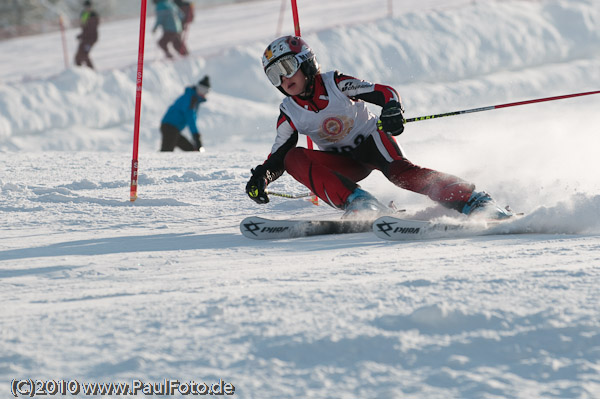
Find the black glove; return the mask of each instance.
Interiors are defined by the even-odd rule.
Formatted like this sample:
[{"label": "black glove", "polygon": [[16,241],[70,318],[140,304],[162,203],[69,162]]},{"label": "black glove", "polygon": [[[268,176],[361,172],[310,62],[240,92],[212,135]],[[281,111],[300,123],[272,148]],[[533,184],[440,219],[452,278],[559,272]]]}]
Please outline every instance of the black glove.
[{"label": "black glove", "polygon": [[400,103],[396,100],[392,100],[383,106],[380,118],[380,128],[385,132],[395,136],[399,135],[403,132],[404,128],[404,118],[402,112],[402,107]]},{"label": "black glove", "polygon": [[195,146],[195,150],[198,151],[203,147],[202,144],[199,134],[193,134],[192,137],[194,141]]},{"label": "black glove", "polygon": [[255,169],[251,169],[252,175],[246,186],[246,192],[250,198],[259,204],[265,204],[269,202],[269,198],[265,190],[267,186],[267,180],[264,174],[259,170],[260,166]]}]

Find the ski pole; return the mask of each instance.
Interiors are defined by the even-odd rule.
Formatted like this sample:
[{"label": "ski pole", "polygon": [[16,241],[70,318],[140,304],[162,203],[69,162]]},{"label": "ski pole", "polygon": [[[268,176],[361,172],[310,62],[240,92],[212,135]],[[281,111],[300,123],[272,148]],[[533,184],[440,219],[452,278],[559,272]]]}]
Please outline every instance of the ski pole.
[{"label": "ski pole", "polygon": [[425,120],[443,117],[458,115],[477,112],[523,105],[527,104],[543,102],[576,97],[596,94],[600,94],[600,91],[592,91],[588,92],[585,92],[565,95],[543,98],[523,101],[490,106],[457,111],[451,112],[418,117],[406,119],[405,123]]},{"label": "ski pole", "polygon": [[277,192],[266,191],[266,194],[269,195],[281,197],[291,199],[296,199],[308,197],[310,197],[314,194],[310,193],[296,194],[292,194]]}]

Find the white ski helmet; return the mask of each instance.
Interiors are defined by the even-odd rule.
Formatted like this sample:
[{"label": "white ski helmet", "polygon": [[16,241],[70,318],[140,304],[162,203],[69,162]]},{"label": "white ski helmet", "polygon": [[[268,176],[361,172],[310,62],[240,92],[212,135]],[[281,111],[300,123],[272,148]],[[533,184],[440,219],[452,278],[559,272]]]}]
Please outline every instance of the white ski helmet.
[{"label": "white ski helmet", "polygon": [[262,57],[262,62],[265,73],[273,85],[279,88],[282,76],[291,77],[300,69],[309,80],[314,80],[314,76],[319,72],[319,66],[313,51],[301,37],[295,36],[283,36],[273,41],[266,49]]}]

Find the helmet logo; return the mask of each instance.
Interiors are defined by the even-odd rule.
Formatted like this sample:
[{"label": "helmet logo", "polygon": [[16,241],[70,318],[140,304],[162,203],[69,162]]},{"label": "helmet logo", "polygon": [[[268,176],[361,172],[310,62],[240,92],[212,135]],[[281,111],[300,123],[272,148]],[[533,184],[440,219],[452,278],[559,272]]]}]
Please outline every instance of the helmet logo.
[{"label": "helmet logo", "polygon": [[270,60],[273,56],[273,52],[270,47],[266,49],[264,55],[265,58],[270,61]]},{"label": "helmet logo", "polygon": [[292,36],[290,36],[287,42],[289,48],[292,52],[297,53],[301,52],[304,43],[302,39]]}]

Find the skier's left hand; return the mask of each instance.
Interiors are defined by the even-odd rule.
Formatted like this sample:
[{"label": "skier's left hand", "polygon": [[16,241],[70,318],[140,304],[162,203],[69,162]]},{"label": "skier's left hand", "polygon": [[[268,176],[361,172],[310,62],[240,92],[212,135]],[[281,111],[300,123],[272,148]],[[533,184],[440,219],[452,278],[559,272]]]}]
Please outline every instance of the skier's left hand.
[{"label": "skier's left hand", "polygon": [[391,100],[383,106],[380,118],[380,129],[394,136],[400,135],[404,129],[404,118],[402,112],[402,107],[400,103],[395,100]]}]

